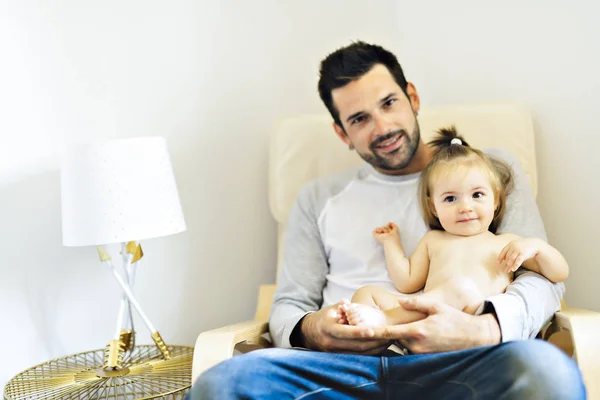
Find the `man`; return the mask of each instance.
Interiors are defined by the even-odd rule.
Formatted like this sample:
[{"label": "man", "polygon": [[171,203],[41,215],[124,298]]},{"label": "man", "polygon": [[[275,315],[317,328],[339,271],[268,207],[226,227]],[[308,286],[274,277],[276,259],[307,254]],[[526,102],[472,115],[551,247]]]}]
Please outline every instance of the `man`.
[{"label": "man", "polygon": [[[203,374],[193,388],[191,398],[231,399],[308,398],[352,399],[357,398],[466,398],[585,399],[582,378],[575,363],[552,345],[538,340],[514,341],[534,337],[560,306],[563,288],[532,272],[522,270],[504,294],[487,299],[481,314],[474,316],[441,304],[414,297],[402,303],[403,307],[428,314],[425,319],[408,324],[374,329],[338,324],[336,302],[349,297],[361,285],[374,284],[394,289],[386,270],[382,252],[371,240],[372,229],[391,220],[399,226],[404,248],[409,256],[427,229],[419,212],[416,189],[419,173],[431,159],[430,149],[421,140],[417,116],[420,104],[415,86],[407,81],[395,56],[379,46],[356,42],[329,55],[321,64],[319,93],[334,120],[333,130],[351,150],[355,149],[367,163],[363,168],[310,183],[301,191],[289,218],[281,273],[270,320],[271,335],[278,348],[252,352],[221,363]],[[515,172],[515,189],[509,198],[504,220],[497,232],[510,232],[525,236],[545,237],[543,225],[523,172],[509,153],[491,151],[513,165]],[[395,341],[411,353],[405,356],[386,350]],[[302,347],[319,351],[294,350],[288,347]]]}]

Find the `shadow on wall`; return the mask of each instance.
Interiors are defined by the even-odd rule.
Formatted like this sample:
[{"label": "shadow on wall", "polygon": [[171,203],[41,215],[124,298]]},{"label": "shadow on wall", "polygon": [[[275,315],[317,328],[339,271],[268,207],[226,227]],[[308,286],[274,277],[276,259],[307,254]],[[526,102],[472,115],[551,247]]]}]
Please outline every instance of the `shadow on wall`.
[{"label": "shadow on wall", "polygon": [[[251,135],[235,135],[235,147],[227,137],[209,144],[197,141],[187,142],[184,148],[171,150],[172,158],[188,229],[184,235],[187,243],[188,262],[180,285],[180,302],[185,306],[178,310],[177,331],[174,338],[178,343],[193,344],[198,334],[203,331],[252,318],[255,311],[259,284],[274,283],[276,266],[276,247],[275,224],[268,207],[267,184],[268,145],[266,135],[262,141]],[[233,132],[241,131],[232,127]]]},{"label": "shadow on wall", "polygon": [[[51,310],[56,309],[60,294],[58,290],[64,281],[63,277],[69,275],[68,267],[61,262],[62,250],[60,224],[60,194],[58,190],[59,172],[53,172],[36,176],[0,189],[0,197],[1,201],[0,216],[4,234],[2,240],[5,244],[3,254],[4,261],[1,265],[3,279],[0,283],[0,296],[11,295],[1,303],[9,304],[14,318],[27,319],[35,332],[45,332],[34,342],[29,342],[29,346],[39,346],[53,354],[59,345],[52,321],[53,317]],[[11,325],[17,329],[22,328],[21,324]]]},{"label": "shadow on wall", "polygon": [[11,364],[4,361],[0,367],[0,380],[5,382],[15,373],[45,360],[63,355],[67,351],[87,348],[85,329],[94,326],[94,314],[101,311],[101,305],[94,304],[93,293],[88,290],[91,285],[102,285],[104,280],[100,272],[77,264],[77,253],[90,252],[82,249],[69,250],[62,246],[59,179],[58,170],[28,177],[21,181],[0,187],[0,219],[2,226],[2,255],[0,289],[0,320],[8,322],[0,332],[0,341],[12,344],[4,347],[4,360],[12,360]]}]

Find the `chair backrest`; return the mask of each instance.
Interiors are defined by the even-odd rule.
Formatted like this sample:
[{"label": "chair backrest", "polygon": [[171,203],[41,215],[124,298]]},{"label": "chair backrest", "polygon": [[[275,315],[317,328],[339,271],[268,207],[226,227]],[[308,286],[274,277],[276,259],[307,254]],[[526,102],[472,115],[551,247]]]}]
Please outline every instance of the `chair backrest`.
[{"label": "chair backrest", "polygon": [[[332,118],[326,114],[301,116],[283,120],[271,136],[269,175],[269,196],[271,211],[278,224],[278,247],[279,251],[278,272],[281,258],[282,240],[290,210],[302,186],[311,180],[360,165],[363,161],[353,151],[349,151],[334,133],[332,126]],[[479,148],[501,148],[508,149],[517,156],[529,179],[535,196],[537,192],[537,177],[534,138],[534,125],[529,111],[521,105],[512,103],[494,103],[445,107],[422,108],[418,118],[423,139],[427,142],[439,128],[455,125],[457,129],[469,142],[472,146]]]}]

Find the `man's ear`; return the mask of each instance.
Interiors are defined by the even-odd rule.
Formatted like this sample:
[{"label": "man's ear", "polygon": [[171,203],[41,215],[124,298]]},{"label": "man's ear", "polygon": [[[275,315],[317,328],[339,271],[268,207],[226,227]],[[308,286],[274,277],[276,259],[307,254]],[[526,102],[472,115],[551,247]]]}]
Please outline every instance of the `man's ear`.
[{"label": "man's ear", "polygon": [[416,89],[416,88],[413,83],[409,82],[407,83],[406,94],[407,96],[410,101],[414,113],[418,113],[420,109],[420,98]]},{"label": "man's ear", "polygon": [[333,122],[333,127],[336,134],[346,145],[351,146],[352,146],[352,143],[347,135],[341,126],[340,126],[335,122]]}]

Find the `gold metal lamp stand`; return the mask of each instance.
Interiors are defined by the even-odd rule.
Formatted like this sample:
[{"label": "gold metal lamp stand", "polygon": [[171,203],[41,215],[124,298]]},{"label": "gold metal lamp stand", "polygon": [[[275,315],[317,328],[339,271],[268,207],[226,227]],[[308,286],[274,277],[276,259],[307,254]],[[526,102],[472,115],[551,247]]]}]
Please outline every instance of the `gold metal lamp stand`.
[{"label": "gold metal lamp stand", "polygon": [[[191,376],[193,347],[167,345],[145,315],[132,293],[129,284],[133,284],[136,266],[143,255],[140,245],[130,241],[122,250],[126,279],[129,283],[125,282],[116,271],[108,254],[99,246],[98,251],[101,261],[109,267],[124,291],[119,314],[116,337],[111,340],[106,348],[75,354],[45,362],[20,373],[11,379],[5,388],[4,400],[42,399],[47,400],[80,399],[84,400],[103,399],[125,400],[142,399],[183,399],[191,385]],[[155,345],[135,345],[135,334],[130,306],[134,307],[152,334]]]}]

